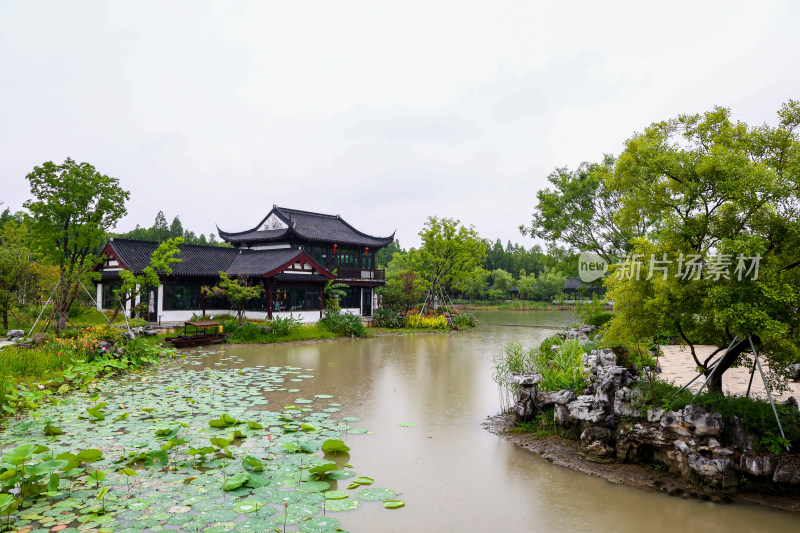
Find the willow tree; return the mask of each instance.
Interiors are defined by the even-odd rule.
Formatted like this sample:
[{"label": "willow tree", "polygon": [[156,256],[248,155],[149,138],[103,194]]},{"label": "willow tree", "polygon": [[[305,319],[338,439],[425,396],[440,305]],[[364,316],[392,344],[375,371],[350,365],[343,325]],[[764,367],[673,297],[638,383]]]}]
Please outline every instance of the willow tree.
[{"label": "willow tree", "polygon": [[48,162],[36,167],[26,177],[29,182],[33,199],[26,201],[24,207],[29,210],[30,226],[33,235],[41,245],[40,249],[46,260],[50,261],[58,267],[60,279],[53,297],[57,331],[65,328],[69,310],[81,289],[81,281],[88,279],[92,268],[99,260],[98,254],[109,230],[127,213],[125,203],[129,198],[129,193],[121,188],[117,179],[103,175],[88,163],[77,163],[68,157],[61,165]]},{"label": "willow tree", "polygon": [[685,115],[652,125],[627,141],[613,172],[608,177],[605,185],[619,197],[619,208],[613,219],[623,230],[641,227],[644,220],[657,220],[657,229],[634,241],[628,260],[618,267],[608,282],[617,313],[611,324],[607,339],[652,339],[653,332],[675,332],[690,349],[697,367],[710,376],[712,357],[701,360],[694,349],[697,343],[712,343],[722,355],[708,387],[721,390],[723,374],[733,365],[745,363],[742,354],[750,351],[750,339],[778,373],[787,364],[800,360],[800,173],[800,140],[796,129],[800,123],[800,103],[791,100],[780,109],[778,126],[752,126],[731,120],[730,111],[721,107],[700,115]]}]

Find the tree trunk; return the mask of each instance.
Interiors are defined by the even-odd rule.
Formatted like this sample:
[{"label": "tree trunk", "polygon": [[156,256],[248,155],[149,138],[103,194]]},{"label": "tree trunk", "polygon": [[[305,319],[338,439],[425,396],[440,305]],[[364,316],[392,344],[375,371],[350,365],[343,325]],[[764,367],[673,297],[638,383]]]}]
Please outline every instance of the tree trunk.
[{"label": "tree trunk", "polygon": [[[738,341],[725,352],[722,356],[714,371],[712,376],[708,383],[708,389],[718,391],[722,394],[722,378],[724,374],[734,363],[742,353],[750,349],[750,343],[747,337]],[[759,338],[753,335],[753,340],[754,344],[759,344]],[[707,371],[704,375],[708,376],[711,371]]]},{"label": "tree trunk", "polygon": [[63,311],[57,311],[57,320],[55,324],[56,331],[57,333],[66,329],[67,325],[67,314]]}]

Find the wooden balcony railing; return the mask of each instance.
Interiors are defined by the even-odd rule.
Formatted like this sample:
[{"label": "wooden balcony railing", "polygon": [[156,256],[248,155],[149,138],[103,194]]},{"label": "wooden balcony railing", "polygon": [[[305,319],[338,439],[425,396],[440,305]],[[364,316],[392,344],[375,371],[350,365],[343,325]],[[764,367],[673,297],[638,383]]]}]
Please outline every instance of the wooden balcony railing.
[{"label": "wooden balcony railing", "polygon": [[337,271],[337,277],[340,279],[356,279],[379,281],[385,281],[385,269],[373,269],[369,270],[365,269],[350,268],[344,267],[339,267]]}]

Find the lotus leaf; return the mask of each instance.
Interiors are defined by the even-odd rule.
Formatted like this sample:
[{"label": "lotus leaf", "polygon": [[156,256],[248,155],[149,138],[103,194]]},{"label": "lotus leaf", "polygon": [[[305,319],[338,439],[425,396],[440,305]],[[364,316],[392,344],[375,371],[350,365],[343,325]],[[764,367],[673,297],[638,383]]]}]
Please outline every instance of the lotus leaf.
[{"label": "lotus leaf", "polygon": [[232,510],[242,513],[249,513],[257,511],[264,505],[263,502],[256,500],[245,500],[235,504],[232,508]]},{"label": "lotus leaf", "polygon": [[101,470],[96,470],[92,472],[88,475],[88,479],[98,484],[103,481],[104,481],[106,477],[105,473]]},{"label": "lotus leaf", "polygon": [[145,466],[161,468],[167,465],[169,459],[168,452],[163,450],[155,450],[148,452],[147,457],[145,460]]},{"label": "lotus leaf", "polygon": [[155,435],[166,440],[169,440],[175,437],[182,430],[181,426],[177,426],[173,428],[163,428],[155,430]]},{"label": "lotus leaf", "polygon": [[381,501],[390,499],[396,496],[396,492],[390,489],[380,488],[367,488],[358,492],[357,496],[360,500],[367,501]]},{"label": "lotus leaf", "polygon": [[35,451],[36,447],[35,445],[24,445],[16,448],[3,457],[3,462],[18,466],[32,459],[32,456]]},{"label": "lotus leaf", "polygon": [[349,452],[350,448],[345,445],[343,441],[336,439],[329,439],[324,442],[322,446],[322,452],[328,453]]},{"label": "lotus leaf", "polygon": [[350,478],[355,476],[355,472],[347,470],[335,470],[327,473],[327,477],[334,480],[342,480]]},{"label": "lotus leaf", "polygon": [[224,438],[219,437],[215,437],[210,439],[211,444],[218,448],[223,449],[227,448],[233,441],[233,439],[229,440]]},{"label": "lotus leaf", "polygon": [[318,473],[322,474],[326,472],[337,470],[338,466],[335,462],[329,462],[310,468],[308,473]]},{"label": "lotus leaf", "polygon": [[241,472],[226,479],[223,485],[223,490],[227,491],[231,491],[240,487],[247,482],[249,478],[249,474],[245,472]]},{"label": "lotus leaf", "polygon": [[343,499],[327,500],[325,503],[325,510],[328,512],[338,512],[349,511],[357,509],[360,505],[360,501],[348,497]]},{"label": "lotus leaf", "polygon": [[304,523],[300,526],[300,531],[306,533],[322,533],[336,531],[339,525],[339,521],[333,518],[327,517],[314,517]]},{"label": "lotus leaf", "polygon": [[388,509],[395,509],[403,507],[405,504],[403,501],[399,500],[387,500],[382,502],[383,506]]},{"label": "lotus leaf", "polygon": [[83,450],[78,453],[77,456],[78,461],[82,462],[91,463],[95,462],[101,459],[103,455],[101,451],[96,449],[86,449],[88,450]]}]

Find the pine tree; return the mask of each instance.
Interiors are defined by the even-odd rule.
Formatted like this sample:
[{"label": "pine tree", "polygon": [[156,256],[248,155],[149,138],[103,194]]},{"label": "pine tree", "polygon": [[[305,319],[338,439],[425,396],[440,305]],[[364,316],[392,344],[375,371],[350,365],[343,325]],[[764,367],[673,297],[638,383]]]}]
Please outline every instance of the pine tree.
[{"label": "pine tree", "polygon": [[170,230],[165,217],[163,211],[159,211],[155,219],[154,225],[151,229],[153,238],[156,242],[162,242],[168,239],[170,234]]},{"label": "pine tree", "polygon": [[183,237],[184,231],[182,224],[178,216],[176,215],[171,223],[169,232],[171,238],[179,237]]}]

